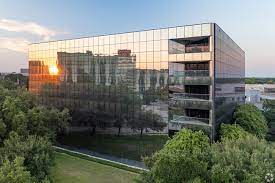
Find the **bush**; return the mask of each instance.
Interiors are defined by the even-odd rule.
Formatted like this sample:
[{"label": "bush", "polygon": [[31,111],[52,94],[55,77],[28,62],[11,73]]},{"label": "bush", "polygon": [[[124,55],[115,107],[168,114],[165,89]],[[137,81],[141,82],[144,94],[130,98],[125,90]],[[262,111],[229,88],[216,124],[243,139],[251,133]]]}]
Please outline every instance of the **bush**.
[{"label": "bush", "polygon": [[149,168],[151,172],[143,174],[142,179],[143,182],[154,182],[173,183],[193,181],[200,179],[200,180],[204,180],[208,179],[207,175],[209,158],[209,154],[210,148],[209,139],[202,131],[194,132],[187,129],[183,129],[175,135],[173,139],[169,140],[166,144],[163,149],[153,155],[153,156],[145,158],[145,163]]},{"label": "bush", "polygon": [[269,174],[275,175],[275,151],[274,147],[269,144],[264,140],[259,140],[254,135],[249,135],[242,138],[231,140],[233,139],[225,139],[221,142],[216,143],[212,145],[211,152],[212,156],[211,161],[212,166],[211,171],[211,182],[232,182],[236,183],[241,182],[259,183],[266,182],[265,177],[268,177],[268,173]]},{"label": "bush", "polygon": [[25,138],[19,136],[15,133],[11,131],[9,138],[4,141],[4,145],[0,152],[1,157],[4,157],[10,160],[10,161],[14,161],[18,156],[24,158],[24,164],[23,164],[26,168],[37,181],[37,182],[41,182],[42,181],[48,177],[50,173],[50,167],[53,165],[54,159],[53,149],[51,143],[46,139],[42,137],[34,136],[29,136]]},{"label": "bush", "polygon": [[33,183],[34,181],[29,171],[27,171],[23,164],[25,158],[17,157],[12,161],[7,160],[9,159],[5,159],[2,164],[3,164],[0,168],[0,183]]},{"label": "bush", "polygon": [[250,133],[255,135],[260,138],[264,138],[266,136],[268,129],[267,122],[264,116],[260,110],[255,106],[251,104],[244,104],[246,105],[241,105],[237,107],[234,113],[233,118],[235,124],[239,124],[244,130]]},{"label": "bush", "polygon": [[243,138],[248,135],[250,134],[243,129],[243,128],[236,124],[237,125],[231,124],[233,125],[227,124],[221,124],[220,132],[221,138],[220,136],[221,140],[225,139],[229,139],[233,140],[236,139]]},{"label": "bush", "polygon": [[164,148],[150,157],[145,158],[145,164],[149,167],[149,171],[142,174],[140,179],[136,182],[155,183],[176,183],[180,182],[195,183],[210,182],[239,183],[243,182],[248,183],[257,183],[268,182],[275,174],[275,147],[263,139],[259,139],[254,135],[250,134],[237,125],[222,125],[222,141],[209,145],[209,139],[201,132],[192,132],[191,130],[183,129],[172,139],[168,141]]}]

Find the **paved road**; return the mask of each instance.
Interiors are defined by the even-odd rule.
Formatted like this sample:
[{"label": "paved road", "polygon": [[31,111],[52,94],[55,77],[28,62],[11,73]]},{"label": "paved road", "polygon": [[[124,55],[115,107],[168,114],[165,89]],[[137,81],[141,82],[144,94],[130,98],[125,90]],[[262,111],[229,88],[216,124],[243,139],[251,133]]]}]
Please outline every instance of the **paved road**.
[{"label": "paved road", "polygon": [[144,163],[142,162],[128,159],[116,157],[114,156],[103,154],[96,152],[88,150],[84,148],[79,148],[63,145],[59,145],[56,147],[59,147],[73,151],[81,153],[92,156],[116,162],[130,166],[136,167],[138,168],[147,170],[147,169]]}]

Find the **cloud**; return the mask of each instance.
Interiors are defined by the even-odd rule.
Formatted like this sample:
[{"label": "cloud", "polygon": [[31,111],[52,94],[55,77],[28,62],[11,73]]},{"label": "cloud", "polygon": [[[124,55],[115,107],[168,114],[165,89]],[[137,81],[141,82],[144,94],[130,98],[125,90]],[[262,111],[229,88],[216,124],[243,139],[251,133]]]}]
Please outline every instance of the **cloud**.
[{"label": "cloud", "polygon": [[56,35],[61,33],[43,26],[38,24],[34,22],[22,22],[14,20],[4,19],[0,19],[0,29],[7,31],[14,32],[23,32],[28,33],[42,37],[44,41],[46,41],[50,39],[52,37]]},{"label": "cloud", "polygon": [[31,43],[27,40],[23,38],[12,38],[4,37],[0,37],[0,48],[8,49],[19,52],[27,53],[28,49],[28,44]]},{"label": "cloud", "polygon": [[[28,49],[28,45],[30,42],[26,37],[22,37],[22,36],[20,33],[27,33],[32,35],[32,37],[35,36],[37,41],[48,41],[50,38],[60,34],[65,34],[65,32],[61,32],[54,30],[53,30],[34,22],[23,22],[15,20],[5,19],[0,19],[0,30],[11,32],[15,32],[19,34],[18,35],[17,37],[3,37],[5,36],[0,37],[0,48],[8,49],[19,52],[27,53]],[[38,40],[37,38],[38,35]]]}]

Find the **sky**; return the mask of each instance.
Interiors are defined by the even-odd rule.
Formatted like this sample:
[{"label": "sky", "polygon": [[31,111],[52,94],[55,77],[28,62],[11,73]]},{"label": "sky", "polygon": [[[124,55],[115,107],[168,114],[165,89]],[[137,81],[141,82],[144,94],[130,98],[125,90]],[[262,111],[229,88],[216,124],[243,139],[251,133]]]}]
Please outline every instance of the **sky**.
[{"label": "sky", "polygon": [[275,0],[210,0],[112,0],[43,0],[26,0],[22,1],[16,0],[0,0],[0,72],[18,72],[20,68],[28,67],[27,54],[28,44],[35,42],[107,34],[164,27],[211,22],[217,23],[246,53],[246,76],[265,77],[275,77]]}]

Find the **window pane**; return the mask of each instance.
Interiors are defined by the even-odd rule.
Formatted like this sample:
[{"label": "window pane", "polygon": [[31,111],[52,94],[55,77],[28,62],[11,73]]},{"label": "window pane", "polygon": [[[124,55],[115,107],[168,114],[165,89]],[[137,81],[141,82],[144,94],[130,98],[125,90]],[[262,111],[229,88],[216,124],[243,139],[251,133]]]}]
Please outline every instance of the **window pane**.
[{"label": "window pane", "polygon": [[146,41],[146,32],[144,31],[142,32],[140,32],[140,41]]},{"label": "window pane", "polygon": [[128,33],[127,37],[128,35],[128,42],[133,42],[133,33]]},{"label": "window pane", "polygon": [[184,38],[184,27],[177,27],[177,38]]},{"label": "window pane", "polygon": [[115,35],[110,35],[110,41],[109,39],[110,44],[115,44]]},{"label": "window pane", "polygon": [[169,39],[177,38],[176,37],[176,32],[177,34],[176,29],[177,28],[169,28]]},{"label": "window pane", "polygon": [[149,31],[147,31],[147,41],[152,41],[153,39],[153,30]]},{"label": "window pane", "polygon": [[168,29],[161,29],[161,39],[168,39]]},{"label": "window pane", "polygon": [[202,27],[202,36],[207,36],[211,34],[210,31],[211,33],[211,26],[210,25],[212,24],[203,24]]},{"label": "window pane", "polygon": [[109,36],[104,36],[104,45],[105,45],[109,44]]},{"label": "window pane", "polygon": [[98,37],[94,37],[93,43],[95,44],[93,45],[98,45]]},{"label": "window pane", "polygon": [[201,25],[194,25],[193,28],[193,37],[197,36],[201,36]]},{"label": "window pane", "polygon": [[146,50],[146,42],[140,42],[140,52],[145,52]]},{"label": "window pane", "polygon": [[120,42],[120,34],[117,34],[116,37],[116,44],[119,44]]},{"label": "window pane", "polygon": [[168,50],[168,40],[161,40],[161,50]]},{"label": "window pane", "polygon": [[84,38],[84,47],[88,47],[89,45],[89,39],[88,38]]},{"label": "window pane", "polygon": [[120,43],[127,43],[127,34],[121,34],[120,41]]},{"label": "window pane", "polygon": [[139,52],[140,51],[139,48],[139,42],[135,42],[134,45],[134,52]]},{"label": "window pane", "polygon": [[89,46],[93,46],[93,37],[92,37],[90,38],[89,39]]},{"label": "window pane", "polygon": [[147,41],[147,51],[153,51],[153,41]]},{"label": "window pane", "polygon": [[192,26],[186,26],[185,29],[185,37],[192,37]]},{"label": "window pane", "polygon": [[99,39],[99,45],[103,45],[104,43],[104,36],[100,36]]},{"label": "window pane", "polygon": [[140,33],[138,32],[134,32],[134,42],[139,42],[140,38]]},{"label": "window pane", "polygon": [[160,40],[160,30],[158,29],[159,30],[154,30],[154,40]]},{"label": "window pane", "polygon": [[154,51],[160,51],[160,41],[154,41]]}]

